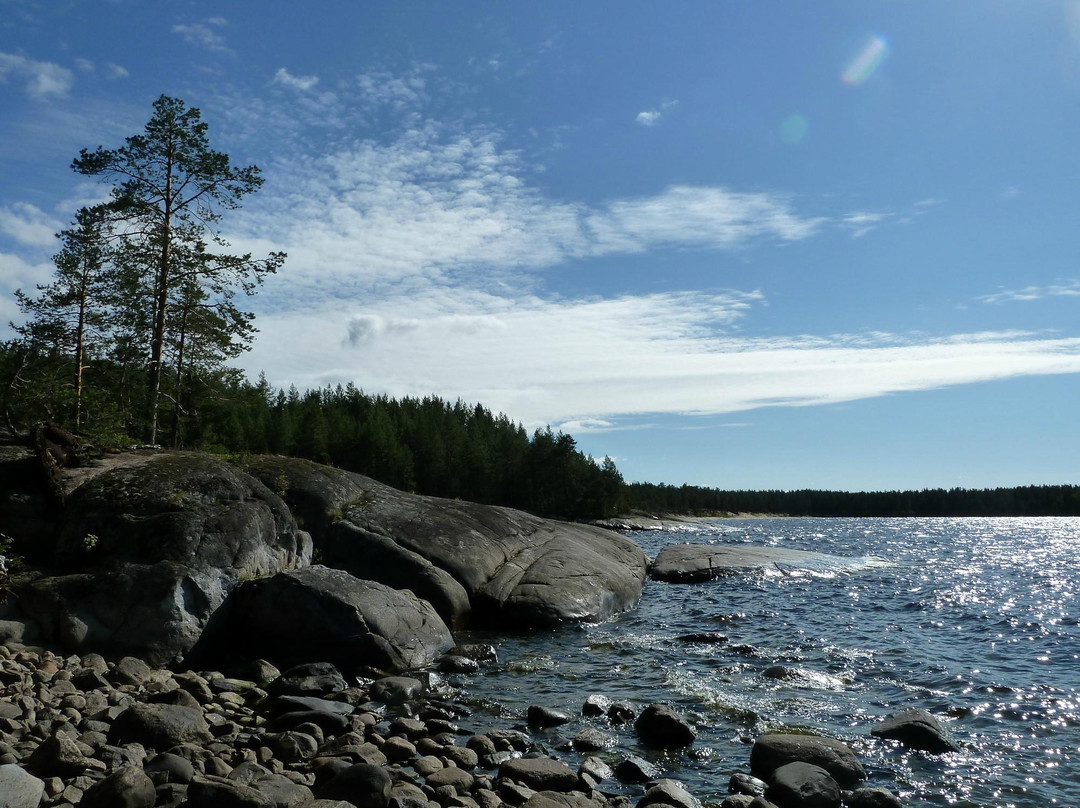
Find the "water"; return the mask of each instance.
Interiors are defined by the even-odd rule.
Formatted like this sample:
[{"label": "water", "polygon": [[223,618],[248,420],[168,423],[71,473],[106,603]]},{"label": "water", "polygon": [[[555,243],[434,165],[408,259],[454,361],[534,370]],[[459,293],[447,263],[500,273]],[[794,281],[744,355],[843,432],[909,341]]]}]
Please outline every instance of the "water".
[{"label": "water", "polygon": [[[633,703],[638,709],[652,702],[668,702],[690,719],[699,736],[689,751],[657,753],[638,747],[632,727],[611,727],[605,719],[583,719],[536,736],[552,750],[589,724],[611,737],[608,759],[630,752],[647,757],[709,804],[722,801],[732,772],[747,771],[751,740],[769,730],[806,729],[846,740],[864,763],[872,785],[892,788],[907,806],[1080,806],[1080,564],[1080,518],[784,519],[716,520],[678,530],[632,533],[651,558],[668,543],[746,543],[826,552],[851,559],[842,569],[746,573],[695,586],[649,582],[638,610],[603,624],[515,636],[474,634],[469,639],[496,643],[500,663],[478,676],[451,679],[477,712],[472,721],[479,727],[520,725],[528,704],[540,704],[579,715],[582,701],[593,692]],[[881,717],[906,708],[923,708],[938,716],[964,748],[960,753],[932,756],[872,738],[868,731]],[[723,633],[727,643],[686,644],[675,639],[681,634],[707,631]],[[761,674],[778,663],[798,670],[793,679],[778,680]],[[574,766],[581,758],[571,751],[554,751]]]}]

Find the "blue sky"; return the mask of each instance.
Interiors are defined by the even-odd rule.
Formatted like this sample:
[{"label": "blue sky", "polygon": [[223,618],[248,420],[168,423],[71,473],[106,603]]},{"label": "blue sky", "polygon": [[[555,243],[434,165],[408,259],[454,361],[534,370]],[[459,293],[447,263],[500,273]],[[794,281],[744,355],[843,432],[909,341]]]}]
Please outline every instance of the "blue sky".
[{"label": "blue sky", "polygon": [[354,382],[367,391],[476,400],[527,425],[563,428],[588,452],[614,457],[627,479],[746,488],[874,489],[1080,483],[1080,264],[1080,2],[991,0],[975,3],[905,2],[566,2],[178,3],[0,0],[0,322],[18,318],[10,291],[49,279],[56,231],[106,190],[68,169],[81,147],[117,146],[147,121],[153,99],[165,92],[201,109],[215,147],[264,170],[265,187],[223,222],[223,234],[241,251],[287,250],[290,259],[252,302],[261,332],[241,365],[281,386]]}]

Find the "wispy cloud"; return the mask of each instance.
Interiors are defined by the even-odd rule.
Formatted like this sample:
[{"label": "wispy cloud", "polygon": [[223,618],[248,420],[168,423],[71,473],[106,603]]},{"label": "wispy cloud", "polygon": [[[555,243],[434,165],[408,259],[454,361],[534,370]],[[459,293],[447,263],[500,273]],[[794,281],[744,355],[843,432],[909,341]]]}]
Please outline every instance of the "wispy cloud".
[{"label": "wispy cloud", "polygon": [[212,52],[226,53],[230,51],[225,38],[217,29],[227,26],[227,20],[221,17],[212,17],[199,22],[173,25],[172,32],[178,34],[190,45]]},{"label": "wispy cloud", "polygon": [[1024,302],[1040,300],[1050,297],[1080,297],[1080,279],[1069,279],[1056,284],[1045,286],[1029,286],[1021,289],[1011,290],[1004,290],[975,298],[981,302],[991,304],[999,304],[1005,302]]},{"label": "wispy cloud", "polygon": [[0,232],[8,236],[20,245],[32,247],[43,247],[47,248],[56,246],[55,234],[62,228],[62,224],[33,205],[25,203],[15,203],[11,206],[0,208]]},{"label": "wispy cloud", "polygon": [[26,92],[32,99],[41,100],[61,98],[67,95],[74,82],[74,74],[69,70],[54,63],[34,60],[22,55],[0,52],[0,80],[6,83],[9,79],[23,82]]},{"label": "wispy cloud", "polygon": [[889,218],[890,214],[860,211],[847,214],[841,217],[840,224],[851,232],[852,238],[861,238]]},{"label": "wispy cloud", "polygon": [[311,90],[319,83],[319,76],[294,76],[286,68],[279,68],[276,72],[273,81],[273,83],[304,92]]},{"label": "wispy cloud", "polygon": [[109,62],[105,66],[107,77],[114,79],[121,79],[129,77],[130,74],[127,68],[126,68],[121,65]]}]

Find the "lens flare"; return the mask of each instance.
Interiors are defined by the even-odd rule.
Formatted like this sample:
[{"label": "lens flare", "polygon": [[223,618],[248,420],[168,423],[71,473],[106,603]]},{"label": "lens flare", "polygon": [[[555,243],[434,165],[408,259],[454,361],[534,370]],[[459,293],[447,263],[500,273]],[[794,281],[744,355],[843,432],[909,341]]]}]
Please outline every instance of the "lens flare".
[{"label": "lens flare", "polygon": [[781,139],[784,143],[793,144],[800,142],[806,135],[809,128],[809,123],[806,117],[800,114],[793,114],[783,121],[780,128],[780,135]]},{"label": "lens flare", "polygon": [[878,69],[888,54],[889,46],[883,37],[873,36],[857,56],[847,67],[840,76],[846,84],[857,86],[866,82]]}]

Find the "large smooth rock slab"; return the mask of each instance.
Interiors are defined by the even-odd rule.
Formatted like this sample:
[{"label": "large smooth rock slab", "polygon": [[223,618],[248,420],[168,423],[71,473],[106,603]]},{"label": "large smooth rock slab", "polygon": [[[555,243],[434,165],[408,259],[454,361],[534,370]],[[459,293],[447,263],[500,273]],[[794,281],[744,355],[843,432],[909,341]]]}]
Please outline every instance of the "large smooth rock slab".
[{"label": "large smooth rock slab", "polygon": [[2,764],[0,768],[0,808],[37,808],[44,792],[45,785],[43,781],[16,764]]},{"label": "large smooth rock slab", "polygon": [[237,657],[261,657],[283,668],[315,659],[329,661],[346,673],[366,669],[401,670],[427,666],[455,644],[449,630],[429,603],[414,596],[411,592],[396,590],[377,582],[358,579],[344,571],[318,565],[240,584],[222,607],[192,655],[196,665],[211,665]]},{"label": "large smooth rock slab", "polygon": [[[639,546],[624,536],[595,527],[547,520],[511,509],[405,493],[359,475],[300,460],[261,456],[250,463],[247,470],[264,481],[287,480],[285,499],[313,536],[325,563],[396,587],[407,585],[436,604],[447,621],[460,623],[465,617],[458,587],[467,594],[472,624],[542,626],[568,621],[601,621],[637,605],[644,584],[647,562]],[[446,576],[426,568],[425,562]]]},{"label": "large smooth rock slab", "polygon": [[856,560],[826,554],[788,549],[747,545],[711,545],[673,544],[663,548],[649,568],[649,576],[653,579],[670,583],[694,583],[707,581],[746,570],[761,569],[773,569],[785,572],[796,570],[827,572],[855,568]]}]

